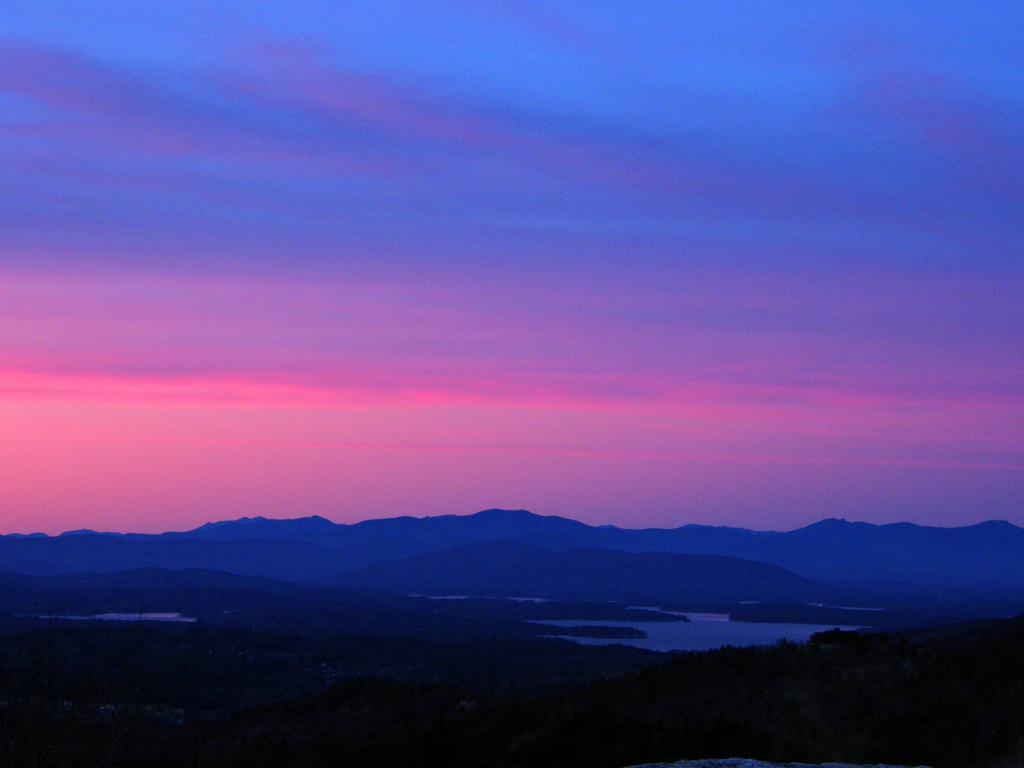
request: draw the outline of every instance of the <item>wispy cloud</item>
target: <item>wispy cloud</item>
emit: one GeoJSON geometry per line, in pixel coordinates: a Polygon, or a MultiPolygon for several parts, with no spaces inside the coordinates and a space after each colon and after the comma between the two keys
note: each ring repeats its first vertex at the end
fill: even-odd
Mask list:
{"type": "MultiPolygon", "coordinates": [[[[387,472],[429,486],[436,512],[462,492],[531,487],[550,505],[590,488],[584,508],[638,505],[628,488],[652,488],[644,503],[667,516],[678,501],[750,514],[768,497],[793,501],[792,521],[855,487],[891,506],[913,497],[934,508],[1021,500],[1011,476],[1024,442],[1020,232],[1024,219],[1024,110],[1019,39],[1014,22],[964,13],[955,38],[927,7],[910,3],[881,17],[838,4],[808,14],[749,6],[666,6],[644,13],[520,3],[422,4],[366,16],[343,4],[286,16],[229,1],[217,7],[222,29],[186,7],[153,6],[153,18],[91,16],[64,27],[12,8],[0,46],[0,420],[1,509],[51,498],[42,470],[54,466],[98,505],[105,491],[91,477],[118,478],[125,445],[154,463],[151,486],[188,505],[249,485],[279,499],[248,467],[264,466],[269,437],[291,446],[326,445],[313,476],[289,453],[286,487],[320,510],[342,464],[362,503],[399,506],[415,496],[411,485],[370,481],[387,472]],[[86,434],[97,450],[85,456],[59,435],[86,434]],[[174,483],[191,471],[204,479],[178,497],[174,483]],[[187,439],[216,462],[172,449],[187,439]],[[963,488],[951,487],[955,473],[971,473],[963,488]]],[[[125,511],[141,496],[109,491],[125,511]]]]}

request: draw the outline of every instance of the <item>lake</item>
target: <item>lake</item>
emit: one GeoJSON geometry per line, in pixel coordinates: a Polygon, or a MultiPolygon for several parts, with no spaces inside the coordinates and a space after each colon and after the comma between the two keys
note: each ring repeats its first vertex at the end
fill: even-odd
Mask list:
{"type": "Polygon", "coordinates": [[[87,615],[44,615],[36,617],[44,620],[127,622],[143,621],[171,623],[195,623],[197,618],[185,616],[176,612],[145,612],[143,613],[106,613],[87,615]]]}
{"type": "Polygon", "coordinates": [[[557,637],[586,645],[625,645],[655,651],[694,651],[711,650],[727,646],[737,647],[770,645],[782,640],[805,642],[815,633],[837,628],[845,630],[859,629],[860,627],[848,626],[774,623],[736,622],[727,620],[727,616],[722,614],[680,613],[691,620],[682,622],[559,620],[534,621],[534,623],[552,627],[551,637],[557,637]],[[571,626],[631,627],[642,631],[648,636],[640,639],[611,639],[561,636],[557,632],[557,628],[571,626]]]}

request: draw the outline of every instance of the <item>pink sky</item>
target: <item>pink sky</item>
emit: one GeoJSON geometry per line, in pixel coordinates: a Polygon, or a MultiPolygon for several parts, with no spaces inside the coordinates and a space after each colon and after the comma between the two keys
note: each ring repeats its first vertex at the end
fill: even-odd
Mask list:
{"type": "Polygon", "coordinates": [[[1020,490],[1024,423],[1001,357],[983,348],[963,351],[963,370],[950,369],[942,339],[962,347],[957,336],[1011,308],[1015,292],[994,283],[978,285],[977,302],[960,306],[961,317],[942,318],[927,308],[951,289],[943,279],[863,286],[858,295],[808,275],[750,277],[711,290],[700,273],[666,275],[658,285],[636,284],[637,270],[620,268],[616,293],[599,301],[590,290],[558,300],[541,285],[526,302],[509,301],[515,284],[433,287],[347,280],[314,281],[81,273],[65,276],[7,273],[0,288],[0,416],[5,438],[0,446],[0,524],[8,531],[54,531],[77,527],[146,531],[186,528],[208,520],[255,514],[282,517],[319,514],[341,522],[397,514],[467,513],[489,506],[520,507],[602,523],[669,526],[693,521],[785,529],[832,514],[870,520],[912,519],[943,524],[1016,515],[1011,503],[1020,490]],[[903,296],[912,282],[916,311],[908,331],[874,335],[894,312],[908,318],[903,296]],[[827,321],[820,329],[801,320],[805,311],[827,321]],[[781,297],[799,291],[800,303],[781,297]]]}
{"type": "Polygon", "coordinates": [[[251,3],[148,2],[144,14],[102,1],[80,15],[43,0],[4,8],[0,58],[0,531],[84,528],[153,531],[239,515],[321,515],[343,521],[393,514],[465,513],[500,505],[631,526],[704,522],[785,529],[830,516],[953,524],[998,517],[1024,524],[1024,50],[1024,14],[968,4],[941,14],[922,1],[881,9],[862,4],[667,3],[640,14],[626,4],[581,14],[578,3],[549,3],[541,14],[516,4],[328,3],[295,8],[251,3]]]}

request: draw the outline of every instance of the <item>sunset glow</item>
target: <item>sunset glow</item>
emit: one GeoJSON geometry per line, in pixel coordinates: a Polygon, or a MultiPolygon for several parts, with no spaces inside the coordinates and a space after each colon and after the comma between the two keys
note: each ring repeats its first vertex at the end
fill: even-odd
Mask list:
{"type": "Polygon", "coordinates": [[[781,529],[829,516],[953,525],[998,517],[1024,524],[1024,88],[1019,29],[995,29],[980,11],[952,25],[909,4],[883,22],[868,12],[709,4],[687,17],[598,12],[585,18],[509,4],[405,4],[401,16],[325,6],[299,21],[241,4],[167,4],[144,19],[102,2],[91,15],[58,24],[34,4],[7,11],[0,33],[0,530],[56,532],[75,527],[155,532],[244,515],[321,515],[344,522],[388,515],[465,513],[496,505],[634,526],[707,523],[781,529]]]}

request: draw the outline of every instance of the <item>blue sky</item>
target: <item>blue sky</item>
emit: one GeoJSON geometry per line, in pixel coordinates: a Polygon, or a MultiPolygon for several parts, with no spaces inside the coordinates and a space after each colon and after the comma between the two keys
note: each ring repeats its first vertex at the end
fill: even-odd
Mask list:
{"type": "MultiPolygon", "coordinates": [[[[250,477],[252,454],[233,454],[197,421],[192,427],[220,468],[160,514],[196,514],[226,500],[244,512],[301,487],[317,489],[306,510],[353,519],[418,499],[431,512],[502,505],[569,512],[596,520],[674,521],[684,519],[787,526],[829,514],[948,521],[1020,515],[1024,433],[1024,257],[1024,15],[1012,3],[298,3],[12,4],[0,22],[0,393],[8,418],[26,426],[10,449],[31,466],[63,466],[68,496],[22,481],[5,506],[18,521],[45,508],[55,521],[110,512],[122,527],[137,505],[125,487],[117,433],[141,407],[141,423],[166,425],[164,407],[211,409],[223,419],[245,402],[252,431],[278,433],[283,445],[333,444],[314,478],[295,466],[261,495],[227,493],[250,477]],[[344,497],[330,480],[331,461],[368,461],[354,444],[376,446],[396,473],[409,475],[403,496],[363,471],[344,497]],[[253,406],[325,411],[321,436],[297,435],[253,406]],[[73,469],[83,439],[106,457],[106,486],[89,486],[73,469]],[[559,456],[573,468],[559,481],[524,456],[559,456]],[[350,421],[360,408],[383,409],[377,437],[350,421]],[[40,414],[64,414],[43,437],[30,428],[40,414]],[[404,423],[416,434],[420,454],[396,436],[404,423]],[[472,491],[431,483],[462,474],[472,491]],[[643,497],[629,501],[641,465],[643,497]],[[497,423],[518,428],[492,440],[497,423]]],[[[186,441],[168,446],[143,430],[131,438],[178,470],[190,462],[186,441]]]]}

